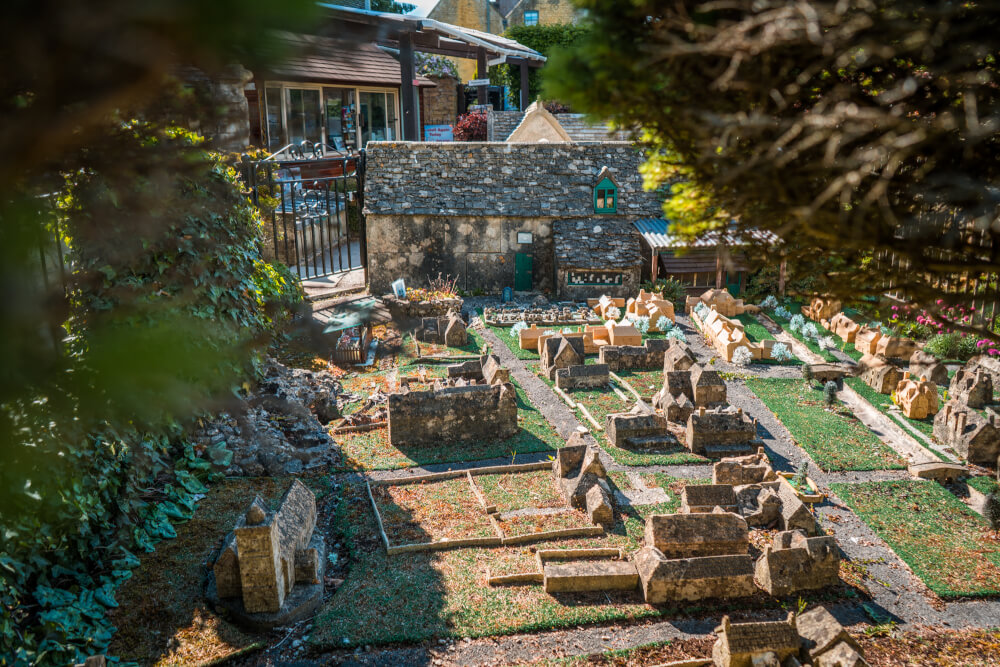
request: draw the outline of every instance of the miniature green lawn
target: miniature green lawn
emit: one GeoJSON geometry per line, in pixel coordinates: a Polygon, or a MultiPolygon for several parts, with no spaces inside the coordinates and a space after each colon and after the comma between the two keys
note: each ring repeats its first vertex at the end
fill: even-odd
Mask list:
{"type": "Polygon", "coordinates": [[[995,595],[1000,593],[1000,544],[994,539],[986,521],[935,481],[900,481],[847,484],[836,483],[831,485],[832,491],[874,530],[932,591],[945,598],[995,595]]]}
{"type": "MultiPolygon", "coordinates": [[[[890,410],[894,405],[891,395],[882,394],[876,391],[860,378],[854,377],[847,377],[844,382],[853,390],[879,411],[889,417],[894,423],[899,422],[890,414],[890,410]]],[[[933,415],[921,420],[906,418],[901,411],[894,412],[904,419],[909,426],[928,437],[933,437],[933,415]]],[[[913,438],[916,442],[943,461],[951,462],[951,460],[936,450],[928,446],[919,438],[913,438]]]]}
{"type": "Polygon", "coordinates": [[[786,427],[797,444],[806,450],[816,464],[825,471],[901,469],[905,467],[902,459],[876,436],[861,422],[841,405],[831,412],[823,408],[823,391],[799,379],[747,378],[746,384],[765,404],[786,427]]]}
{"type": "MultiPolygon", "coordinates": [[[[828,350],[821,350],[815,341],[807,340],[797,331],[792,331],[789,327],[790,320],[776,316],[773,310],[767,314],[790,335],[800,341],[811,351],[829,362],[840,362],[840,360],[828,350]]],[[[864,355],[852,345],[841,340],[817,321],[813,321],[806,318],[806,322],[811,322],[815,325],[820,337],[830,336],[837,342],[839,350],[854,360],[858,360],[864,355]]],[[[784,305],[793,315],[800,313],[801,303],[793,301],[784,305]]]]}
{"type": "Polygon", "coordinates": [[[388,430],[385,426],[372,431],[338,434],[333,436],[340,447],[342,458],[341,465],[334,470],[389,470],[429,464],[479,460],[513,456],[520,453],[556,450],[565,444],[563,440],[540,412],[529,400],[519,385],[512,379],[516,392],[520,430],[517,434],[504,440],[490,442],[474,441],[446,441],[433,445],[409,446],[393,446],[389,441],[388,430]]]}
{"type": "MultiPolygon", "coordinates": [[[[604,431],[597,431],[593,426],[581,413],[577,413],[578,419],[582,425],[590,431],[616,463],[632,466],[663,465],[694,463],[708,463],[707,459],[692,453],[680,444],[674,449],[669,451],[649,452],[632,451],[615,446],[608,440],[604,431]]],[[[573,389],[566,392],[572,399],[584,405],[598,423],[604,426],[608,414],[628,411],[635,403],[631,401],[625,402],[615,393],[611,386],[594,389],[573,389]]],[[[648,390],[649,383],[647,379],[652,376],[657,377],[662,384],[662,371],[624,371],[618,374],[644,396],[648,390]]],[[[538,375],[550,388],[555,384],[543,374],[538,364],[528,364],[527,367],[538,375]]],[[[622,392],[631,399],[632,395],[622,388],[622,392]]],[[[648,393],[655,393],[656,388],[648,393]]]]}
{"type": "Polygon", "coordinates": [[[559,540],[530,545],[492,548],[468,548],[430,552],[415,552],[386,556],[363,485],[345,484],[335,520],[334,535],[327,539],[347,543],[352,566],[346,580],[318,613],[310,641],[319,649],[347,648],[360,645],[423,641],[435,637],[476,637],[577,626],[582,624],[635,619],[665,614],[706,612],[777,604],[764,595],[722,606],[701,607],[685,604],[683,609],[650,607],[644,603],[639,591],[565,595],[549,595],[538,585],[489,587],[486,576],[537,571],[534,552],[539,548],[619,547],[631,552],[641,545],[646,515],[676,511],[678,494],[669,491],[670,503],[628,509],[605,536],[559,540]]]}

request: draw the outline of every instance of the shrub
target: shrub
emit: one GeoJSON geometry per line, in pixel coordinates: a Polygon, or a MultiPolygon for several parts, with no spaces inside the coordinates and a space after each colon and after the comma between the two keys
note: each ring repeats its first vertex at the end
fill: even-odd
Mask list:
{"type": "Polygon", "coordinates": [[[813,380],[813,374],[811,365],[808,363],[804,363],[802,367],[801,366],[803,380],[804,379],[807,383],[811,384],[813,380]]]}
{"type": "Polygon", "coordinates": [[[825,336],[820,338],[816,341],[821,351],[825,351],[828,349],[837,349],[837,345],[836,342],[832,336],[825,336]]]}
{"type": "Polygon", "coordinates": [[[818,341],[819,337],[818,329],[814,323],[808,322],[803,325],[800,332],[803,338],[810,341],[818,341]]]}
{"type": "Polygon", "coordinates": [[[791,320],[792,316],[791,312],[787,308],[783,306],[779,306],[774,309],[774,313],[775,317],[785,320],[791,320]]]}
{"type": "Polygon", "coordinates": [[[487,113],[479,111],[474,111],[459,116],[454,127],[453,135],[456,141],[486,141],[487,137],[487,113]]]}
{"type": "Polygon", "coordinates": [[[928,339],[923,350],[939,359],[955,359],[966,360],[977,354],[976,340],[971,336],[966,336],[957,332],[938,334],[928,339]]]}
{"type": "Polygon", "coordinates": [[[760,304],[760,308],[767,310],[773,310],[778,307],[778,303],[777,298],[773,295],[768,295],[760,304]]]}
{"type": "Polygon", "coordinates": [[[1000,491],[994,490],[986,498],[984,515],[993,530],[1000,530],[1000,491]]]}
{"type": "Polygon", "coordinates": [[[662,278],[655,281],[647,281],[642,284],[643,289],[652,292],[662,293],[664,299],[672,302],[677,307],[683,307],[686,301],[687,296],[687,292],[683,284],[678,280],[671,278],[662,278]]]}
{"type": "Polygon", "coordinates": [[[660,316],[656,322],[656,327],[659,331],[666,332],[673,328],[673,323],[665,316],[660,316]]]}
{"type": "Polygon", "coordinates": [[[694,307],[694,311],[702,320],[709,315],[709,309],[704,302],[698,302],[694,307]]]}
{"type": "Polygon", "coordinates": [[[771,355],[774,360],[781,362],[791,361],[794,357],[786,344],[781,342],[779,342],[774,344],[771,350],[771,355]]]}
{"type": "Polygon", "coordinates": [[[668,331],[665,337],[666,339],[670,339],[677,340],[681,342],[686,342],[686,338],[682,330],[678,327],[675,327],[668,331]]]}
{"type": "Polygon", "coordinates": [[[796,314],[789,319],[789,329],[793,332],[798,332],[802,329],[805,324],[805,318],[800,314],[796,314]]]}
{"type": "Polygon", "coordinates": [[[795,476],[791,479],[792,486],[798,490],[808,490],[808,484],[807,480],[808,474],[808,461],[804,460],[796,469],[795,476]]]}
{"type": "Polygon", "coordinates": [[[621,310],[615,306],[611,306],[605,310],[605,315],[606,319],[611,320],[617,320],[621,315],[621,310]]]}
{"type": "Polygon", "coordinates": [[[825,404],[828,408],[832,408],[837,402],[837,393],[838,387],[835,381],[830,380],[825,383],[823,390],[825,404]]]}
{"type": "Polygon", "coordinates": [[[511,335],[516,337],[521,330],[528,328],[527,322],[521,321],[514,324],[511,328],[511,335]]]}
{"type": "Polygon", "coordinates": [[[739,347],[733,352],[732,361],[736,366],[747,367],[753,360],[753,356],[749,349],[745,347],[739,347]]]}
{"type": "Polygon", "coordinates": [[[636,317],[633,321],[633,326],[638,330],[640,334],[647,335],[649,331],[649,316],[642,316],[636,317]]]}

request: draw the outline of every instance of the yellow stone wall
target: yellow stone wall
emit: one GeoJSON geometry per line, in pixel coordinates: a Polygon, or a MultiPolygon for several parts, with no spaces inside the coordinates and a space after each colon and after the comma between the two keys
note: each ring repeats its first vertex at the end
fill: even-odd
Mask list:
{"type": "Polygon", "coordinates": [[[524,25],[524,11],[539,11],[539,25],[574,23],[578,20],[576,10],[571,0],[523,0],[512,12],[508,18],[508,25],[524,25]]]}
{"type": "MultiPolygon", "coordinates": [[[[495,34],[501,34],[503,30],[503,19],[493,6],[489,5],[483,0],[440,0],[436,6],[429,12],[428,18],[455,25],[495,34]],[[487,9],[489,13],[489,29],[487,29],[487,9]]],[[[463,59],[453,58],[462,81],[466,82],[476,77],[476,61],[471,59],[463,59]]]]}

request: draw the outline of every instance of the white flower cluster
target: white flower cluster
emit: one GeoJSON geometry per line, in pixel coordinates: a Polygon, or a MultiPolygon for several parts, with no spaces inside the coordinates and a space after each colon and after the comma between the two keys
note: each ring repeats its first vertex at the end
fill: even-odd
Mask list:
{"type": "Polygon", "coordinates": [[[745,347],[739,347],[734,351],[731,362],[738,366],[745,367],[749,366],[753,359],[753,356],[749,349],[745,347]]]}
{"type": "Polygon", "coordinates": [[[767,310],[772,310],[778,308],[778,302],[777,298],[773,295],[768,295],[760,304],[760,308],[767,310]]]}

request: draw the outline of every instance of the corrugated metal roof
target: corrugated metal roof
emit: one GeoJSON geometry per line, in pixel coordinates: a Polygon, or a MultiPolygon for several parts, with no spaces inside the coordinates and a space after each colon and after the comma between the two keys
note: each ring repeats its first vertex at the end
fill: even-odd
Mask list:
{"type": "MultiPolygon", "coordinates": [[[[384,50],[372,44],[337,40],[325,37],[282,32],[277,34],[278,38],[288,43],[293,51],[293,55],[267,73],[267,78],[326,83],[351,83],[397,87],[401,86],[401,69],[399,61],[384,50]]],[[[433,82],[423,77],[417,76],[419,86],[435,86],[433,82]]]]}
{"type": "Polygon", "coordinates": [[[730,247],[746,245],[750,243],[761,243],[772,244],[778,241],[778,237],[769,231],[754,230],[749,233],[749,242],[744,236],[729,232],[722,234],[718,232],[711,232],[693,240],[684,239],[669,232],[669,221],[662,218],[645,218],[633,222],[636,228],[650,247],[658,249],[687,248],[714,248],[721,244],[730,247]]]}

